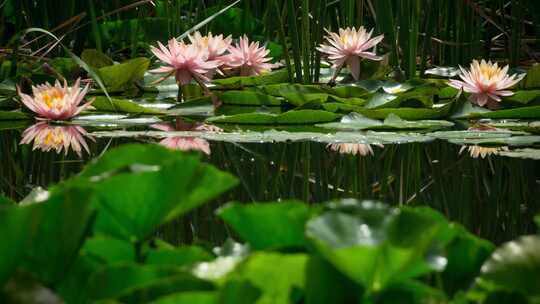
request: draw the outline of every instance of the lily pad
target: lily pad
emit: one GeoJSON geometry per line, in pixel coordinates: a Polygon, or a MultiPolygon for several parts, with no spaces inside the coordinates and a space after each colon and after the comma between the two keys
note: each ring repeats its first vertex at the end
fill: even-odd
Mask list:
{"type": "Polygon", "coordinates": [[[368,118],[360,114],[352,112],[351,114],[344,116],[340,122],[321,124],[316,125],[319,127],[342,130],[364,130],[371,129],[369,130],[388,129],[432,129],[430,130],[452,127],[455,123],[443,120],[424,120],[410,121],[401,119],[400,117],[394,114],[389,114],[386,119],[382,122],[378,120],[368,118]]]}
{"type": "Polygon", "coordinates": [[[240,88],[246,86],[252,86],[272,84],[283,83],[288,81],[288,73],[286,69],[282,69],[258,76],[243,76],[231,77],[223,79],[216,79],[212,81],[212,82],[220,87],[233,88],[240,88]]]}
{"type": "Polygon", "coordinates": [[[148,68],[150,61],[148,58],[141,57],[128,60],[122,63],[110,66],[103,67],[97,70],[97,72],[109,92],[116,92],[121,91],[135,82],[143,78],[144,74],[148,68]]]}
{"type": "Polygon", "coordinates": [[[458,68],[454,67],[436,67],[429,69],[425,70],[425,74],[438,76],[446,78],[451,78],[456,76],[460,74],[460,70],[458,68]]]}
{"type": "Polygon", "coordinates": [[[148,107],[144,107],[133,101],[132,100],[124,99],[111,98],[111,100],[103,96],[98,96],[92,103],[92,107],[99,111],[116,112],[120,112],[136,114],[163,114],[163,111],[159,109],[153,109],[148,107]]]}
{"type": "Polygon", "coordinates": [[[272,96],[264,94],[254,92],[245,90],[247,91],[227,91],[219,95],[219,97],[222,102],[227,105],[257,105],[274,106],[278,106],[282,104],[282,101],[272,96]]]}
{"type": "Polygon", "coordinates": [[[0,120],[20,120],[29,119],[33,118],[29,114],[18,111],[0,111],[0,120]]]}
{"type": "Polygon", "coordinates": [[[452,118],[456,119],[469,118],[487,118],[498,119],[507,118],[528,119],[540,118],[540,106],[536,106],[520,107],[508,109],[496,110],[492,111],[484,108],[473,105],[469,102],[464,102],[452,116],[452,118]]]}
{"type": "Polygon", "coordinates": [[[103,53],[95,49],[85,49],[82,53],[80,58],[90,66],[96,69],[102,68],[104,67],[113,65],[114,63],[112,59],[103,53]]]}
{"type": "Polygon", "coordinates": [[[531,159],[540,160],[540,149],[527,148],[524,148],[520,149],[516,149],[508,151],[502,151],[498,152],[498,155],[510,157],[517,158],[531,159]]]}
{"type": "Polygon", "coordinates": [[[535,62],[527,72],[527,73],[525,77],[522,81],[521,80],[520,87],[527,89],[538,88],[540,88],[540,64],[535,62]]]}
{"type": "Polygon", "coordinates": [[[214,123],[225,123],[248,124],[265,124],[269,125],[290,124],[309,124],[332,121],[340,117],[340,115],[331,112],[320,110],[292,110],[281,114],[263,113],[249,113],[226,116],[218,116],[207,119],[207,121],[214,123]]]}

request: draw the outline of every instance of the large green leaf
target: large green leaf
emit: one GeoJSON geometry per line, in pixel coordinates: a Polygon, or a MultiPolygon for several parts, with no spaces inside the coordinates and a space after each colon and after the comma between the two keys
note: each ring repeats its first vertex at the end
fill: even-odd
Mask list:
{"type": "Polygon", "coordinates": [[[29,119],[32,117],[29,114],[18,111],[0,111],[0,120],[22,120],[29,119]]]}
{"type": "Polygon", "coordinates": [[[246,113],[228,116],[218,116],[207,119],[209,122],[218,123],[254,124],[276,125],[283,124],[308,124],[332,121],[340,117],[340,115],[331,112],[320,110],[292,110],[281,114],[263,113],[246,113]]]}
{"type": "Polygon", "coordinates": [[[244,279],[248,281],[261,291],[261,296],[256,303],[259,304],[290,303],[290,294],[296,288],[303,289],[305,284],[305,269],[308,258],[306,254],[286,254],[263,252],[252,254],[244,263],[237,268],[232,277],[244,279]]]}
{"type": "Polygon", "coordinates": [[[487,109],[473,105],[469,102],[464,102],[454,113],[451,117],[456,119],[469,118],[490,118],[494,119],[505,118],[516,118],[520,119],[535,118],[540,118],[540,106],[535,106],[519,107],[508,109],[504,109],[491,111],[487,109]]]}
{"type": "Polygon", "coordinates": [[[266,85],[258,88],[267,94],[274,96],[285,96],[282,94],[288,94],[292,93],[301,94],[306,94],[327,93],[321,86],[315,85],[305,85],[297,84],[282,83],[278,84],[266,85]]]}
{"type": "Polygon", "coordinates": [[[59,281],[63,278],[70,268],[88,231],[88,226],[94,213],[93,201],[94,195],[90,189],[74,187],[65,187],[60,190],[54,191],[46,201],[32,204],[22,207],[17,212],[27,213],[28,224],[28,234],[24,237],[28,243],[27,248],[22,256],[23,266],[27,271],[33,273],[43,281],[49,283],[54,283],[59,281]]]}
{"type": "Polygon", "coordinates": [[[434,87],[428,86],[421,86],[423,87],[418,87],[410,91],[398,94],[397,95],[385,93],[377,93],[372,96],[368,101],[365,108],[371,109],[392,108],[396,108],[401,106],[404,102],[410,103],[414,103],[411,101],[417,101],[415,105],[422,107],[431,108],[433,105],[433,99],[434,95],[438,93],[438,89],[434,87]]]}
{"type": "Polygon", "coordinates": [[[0,252],[2,252],[2,256],[0,259],[0,285],[3,286],[5,282],[9,279],[12,273],[21,261],[21,255],[24,251],[24,248],[27,241],[28,231],[30,220],[29,213],[25,211],[15,206],[0,205],[0,220],[2,224],[0,227],[0,232],[3,237],[3,242],[0,243],[0,252]]]}
{"type": "Polygon", "coordinates": [[[218,304],[218,294],[215,292],[180,292],[156,299],[156,300],[151,302],[151,304],[218,304]]]}
{"type": "Polygon", "coordinates": [[[532,66],[527,72],[527,74],[520,84],[520,87],[527,89],[534,88],[540,88],[540,63],[536,63],[532,65],[532,66]]]}
{"type": "Polygon", "coordinates": [[[442,275],[445,290],[450,294],[466,289],[472,284],[474,280],[480,272],[481,266],[490,255],[495,248],[489,241],[481,239],[470,233],[460,226],[456,226],[453,228],[457,230],[456,237],[448,245],[446,251],[447,252],[448,264],[442,275]]]}
{"type": "Polygon", "coordinates": [[[305,246],[304,228],[306,221],[309,219],[311,212],[306,204],[300,202],[288,201],[286,202],[275,203],[245,204],[235,203],[229,204],[218,211],[218,215],[229,225],[236,231],[243,240],[248,242],[253,248],[258,250],[282,248],[287,247],[301,247],[305,246]]]}
{"type": "Polygon", "coordinates": [[[198,262],[206,261],[210,261],[213,257],[212,255],[202,248],[195,246],[187,246],[171,249],[153,249],[149,251],[146,257],[145,264],[162,265],[167,265],[180,267],[181,266],[188,266],[198,262]]]}
{"type": "Polygon", "coordinates": [[[136,259],[135,249],[132,243],[125,240],[117,239],[104,236],[96,236],[86,240],[83,247],[81,249],[81,254],[94,259],[103,264],[109,264],[123,262],[134,262],[136,259]]]}
{"type": "Polygon", "coordinates": [[[86,184],[88,179],[97,181],[92,184],[98,193],[100,211],[97,217],[94,227],[94,231],[117,237],[140,240],[153,231],[158,226],[216,197],[236,184],[235,178],[208,165],[200,163],[197,156],[171,151],[157,145],[125,145],[107,153],[96,162],[88,166],[73,182],[86,184]]]}
{"type": "Polygon", "coordinates": [[[431,256],[437,248],[441,247],[452,238],[447,222],[443,221],[438,214],[425,210],[406,210],[399,212],[378,203],[367,201],[360,203],[350,200],[334,203],[336,207],[309,221],[306,226],[306,233],[320,253],[334,266],[354,281],[363,286],[368,294],[380,292],[389,286],[401,283],[428,273],[434,270],[443,270],[446,259],[437,255],[431,256]]]}
{"type": "Polygon", "coordinates": [[[323,124],[318,124],[317,126],[325,128],[341,130],[361,130],[396,129],[432,129],[446,128],[455,125],[451,122],[443,120],[422,120],[410,121],[401,119],[400,117],[394,114],[389,114],[383,122],[373,119],[368,118],[360,114],[354,112],[343,117],[340,122],[336,122],[323,124]]]}
{"type": "Polygon", "coordinates": [[[102,96],[97,96],[92,103],[92,105],[95,109],[100,111],[115,112],[120,112],[136,114],[162,114],[163,111],[156,109],[142,106],[135,102],[131,100],[125,99],[111,98],[111,101],[107,98],[102,96]]]}
{"type": "Polygon", "coordinates": [[[362,286],[356,284],[340,272],[331,264],[322,258],[316,255],[310,255],[309,259],[306,266],[306,284],[305,288],[306,298],[306,304],[347,303],[360,303],[362,286]]]}
{"type": "Polygon", "coordinates": [[[288,73],[286,69],[279,69],[281,70],[274,71],[270,73],[257,76],[245,76],[231,77],[223,79],[217,79],[213,80],[213,83],[221,87],[234,88],[241,88],[245,86],[252,86],[273,84],[282,83],[288,81],[288,73]]]}
{"type": "Polygon", "coordinates": [[[388,115],[393,114],[398,116],[403,119],[411,120],[430,119],[436,119],[443,118],[447,117],[452,106],[453,102],[449,102],[445,104],[434,105],[432,108],[413,108],[409,107],[391,108],[372,109],[360,108],[356,108],[355,111],[365,116],[370,118],[381,119],[385,119],[388,115]]]}
{"type": "Polygon", "coordinates": [[[491,256],[484,264],[481,269],[481,274],[480,278],[482,282],[494,285],[498,289],[520,292],[529,297],[540,297],[540,237],[536,235],[530,235],[528,236],[523,236],[516,240],[504,244],[495,250],[491,256]]]}
{"type": "Polygon", "coordinates": [[[236,91],[226,91],[220,95],[220,99],[224,104],[229,105],[257,105],[274,106],[278,106],[282,104],[281,100],[277,99],[278,98],[272,96],[251,91],[236,91]]]}
{"type": "Polygon", "coordinates": [[[148,68],[150,61],[148,58],[139,57],[141,58],[137,58],[131,59],[119,64],[99,68],[97,71],[104,84],[109,92],[121,91],[131,85],[135,82],[143,78],[144,74],[148,68]]]}
{"type": "Polygon", "coordinates": [[[134,297],[140,302],[146,302],[167,294],[174,292],[186,291],[209,290],[213,288],[212,284],[194,277],[188,273],[182,271],[175,267],[168,267],[153,265],[119,264],[106,267],[92,275],[89,280],[87,290],[90,299],[98,300],[101,299],[117,299],[121,297],[127,299],[134,297]]]}
{"type": "Polygon", "coordinates": [[[540,95],[540,90],[521,90],[514,92],[514,95],[507,97],[503,99],[503,102],[511,102],[521,104],[527,104],[539,99],[540,95]]]}
{"type": "Polygon", "coordinates": [[[81,55],[81,59],[93,68],[98,69],[108,66],[112,66],[114,63],[112,59],[103,53],[94,49],[85,49],[82,53],[81,55]]]}

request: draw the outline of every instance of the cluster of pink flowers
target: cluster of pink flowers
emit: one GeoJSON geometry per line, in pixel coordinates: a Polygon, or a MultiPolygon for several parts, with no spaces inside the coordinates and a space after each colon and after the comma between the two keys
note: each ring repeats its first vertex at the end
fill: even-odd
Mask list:
{"type": "Polygon", "coordinates": [[[225,37],[222,35],[213,36],[211,32],[206,36],[202,36],[198,31],[192,35],[188,36],[190,43],[185,43],[174,38],[170,39],[166,47],[158,41],[158,47],[151,46],[152,53],[160,60],[163,65],[150,71],[151,73],[162,74],[164,79],[174,75],[178,83],[182,85],[188,84],[194,79],[198,82],[207,82],[213,77],[216,72],[220,73],[227,72],[227,74],[237,74],[241,76],[247,76],[258,75],[269,71],[276,66],[268,62],[273,58],[267,57],[270,51],[264,46],[260,46],[258,42],[250,42],[246,35],[239,39],[238,43],[233,45],[231,36],[225,37]]]}

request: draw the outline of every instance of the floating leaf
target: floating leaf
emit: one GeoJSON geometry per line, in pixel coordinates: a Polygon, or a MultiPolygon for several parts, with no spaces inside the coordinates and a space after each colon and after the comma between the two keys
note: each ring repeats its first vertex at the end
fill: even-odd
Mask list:
{"type": "Polygon", "coordinates": [[[25,113],[18,111],[0,111],[0,120],[21,120],[30,119],[32,116],[26,113],[25,113]]]}
{"type": "Polygon", "coordinates": [[[291,201],[289,202],[254,204],[245,205],[237,203],[229,204],[219,210],[218,215],[239,234],[242,239],[250,244],[254,249],[259,250],[280,248],[287,247],[302,247],[305,245],[304,230],[304,226],[310,215],[310,210],[304,203],[291,201]]]}
{"type": "Polygon", "coordinates": [[[226,91],[219,96],[220,100],[227,105],[255,105],[274,106],[278,106],[282,104],[282,101],[272,96],[264,94],[254,92],[250,91],[226,91]]]}
{"type": "Polygon", "coordinates": [[[207,121],[214,123],[225,123],[248,124],[264,124],[268,125],[291,124],[311,124],[321,122],[326,122],[334,120],[340,117],[340,115],[331,112],[320,110],[311,110],[308,109],[304,110],[292,110],[281,114],[263,113],[248,113],[229,116],[218,116],[207,119],[207,121]]]}
{"type": "Polygon", "coordinates": [[[103,53],[95,49],[86,49],[82,52],[81,57],[81,59],[93,68],[98,69],[108,66],[112,66],[114,63],[112,59],[103,53]]]}
{"type": "Polygon", "coordinates": [[[99,69],[97,71],[104,84],[109,92],[121,91],[135,82],[143,78],[144,74],[148,68],[150,61],[148,58],[141,57],[128,60],[122,63],[110,66],[106,66],[99,69]]]}
{"type": "Polygon", "coordinates": [[[365,116],[370,118],[381,119],[385,119],[388,115],[393,114],[397,115],[403,119],[411,120],[430,119],[446,118],[452,106],[453,102],[447,102],[449,103],[435,105],[431,108],[411,108],[407,107],[393,108],[369,109],[365,109],[359,108],[355,109],[355,111],[365,116]]]}
{"type": "Polygon", "coordinates": [[[269,73],[257,76],[245,76],[231,77],[223,79],[214,79],[213,83],[221,87],[232,88],[241,88],[245,86],[252,86],[274,84],[288,82],[288,74],[287,69],[281,69],[269,73]]]}
{"type": "Polygon", "coordinates": [[[117,239],[104,236],[94,236],[94,237],[87,239],[82,248],[81,249],[81,254],[95,259],[104,264],[109,264],[123,262],[135,262],[135,251],[132,243],[125,240],[117,239]]]}
{"type": "Polygon", "coordinates": [[[295,106],[302,106],[308,104],[317,104],[315,105],[321,104],[326,102],[329,96],[328,94],[322,93],[283,93],[282,96],[291,104],[295,106]]]}
{"type": "Polygon", "coordinates": [[[465,102],[451,117],[456,119],[467,118],[493,118],[491,119],[510,118],[524,119],[531,118],[540,118],[540,106],[517,107],[517,108],[506,109],[491,111],[487,109],[479,107],[473,105],[469,102],[465,102]]]}
{"type": "Polygon", "coordinates": [[[515,149],[508,151],[502,151],[498,152],[498,155],[509,157],[518,158],[531,159],[540,160],[540,149],[527,148],[524,148],[520,149],[515,149]]]}
{"type": "Polygon", "coordinates": [[[540,64],[535,62],[527,72],[527,73],[525,77],[522,81],[521,80],[520,87],[527,89],[538,88],[540,88],[540,64]]]}
{"type": "Polygon", "coordinates": [[[503,102],[509,101],[521,104],[527,104],[540,98],[540,90],[520,90],[514,92],[514,95],[503,98],[503,102]]]}
{"type": "Polygon", "coordinates": [[[267,94],[275,96],[283,96],[283,94],[291,93],[304,94],[308,94],[325,93],[325,90],[321,86],[315,85],[303,85],[299,84],[279,83],[281,84],[276,84],[261,86],[260,89],[267,94]]]}
{"type": "Polygon", "coordinates": [[[97,110],[101,111],[116,112],[120,112],[138,114],[161,114],[164,112],[161,110],[144,107],[131,100],[126,99],[122,99],[112,98],[109,100],[105,97],[101,96],[97,96],[93,102],[92,101],[92,106],[97,110]]]}

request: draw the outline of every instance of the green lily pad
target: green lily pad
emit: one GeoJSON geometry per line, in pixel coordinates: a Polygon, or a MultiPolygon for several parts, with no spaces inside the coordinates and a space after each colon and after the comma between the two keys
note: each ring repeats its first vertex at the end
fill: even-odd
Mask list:
{"type": "Polygon", "coordinates": [[[535,62],[527,72],[526,76],[525,77],[520,83],[520,87],[524,88],[525,89],[540,88],[540,64],[535,62]]]}
{"type": "Polygon", "coordinates": [[[211,82],[221,87],[232,88],[240,88],[246,86],[252,86],[274,84],[288,82],[288,73],[286,69],[282,69],[258,76],[243,76],[231,77],[223,79],[215,79],[211,82]]]}
{"type": "Polygon", "coordinates": [[[383,122],[373,119],[368,118],[357,113],[352,113],[342,118],[341,122],[321,124],[316,125],[319,127],[342,130],[364,130],[369,129],[373,130],[384,129],[437,129],[451,127],[455,124],[451,122],[442,120],[427,120],[409,121],[401,119],[400,117],[391,113],[387,117],[383,122]]]}
{"type": "Polygon", "coordinates": [[[493,111],[480,107],[473,105],[469,102],[464,102],[451,117],[455,119],[470,118],[486,118],[499,119],[506,118],[529,119],[540,118],[540,106],[534,106],[520,107],[508,109],[497,110],[493,111]]]}
{"type": "Polygon", "coordinates": [[[301,247],[305,246],[304,227],[311,213],[308,207],[304,203],[291,201],[289,202],[254,204],[247,205],[238,203],[229,204],[218,210],[218,215],[238,233],[242,239],[248,242],[254,249],[259,250],[280,248],[287,247],[301,247]]]}
{"type": "Polygon", "coordinates": [[[272,96],[264,94],[254,92],[250,91],[227,91],[219,95],[220,100],[227,105],[257,105],[274,106],[278,106],[282,104],[282,101],[272,96]]]}
{"type": "Polygon", "coordinates": [[[398,94],[397,95],[385,93],[376,93],[367,101],[366,108],[369,109],[394,108],[401,106],[404,102],[410,103],[416,100],[419,106],[429,108],[433,106],[433,96],[438,93],[438,89],[434,87],[430,86],[421,86],[423,87],[418,87],[410,91],[398,94]]]}
{"type": "Polygon", "coordinates": [[[0,120],[20,120],[31,119],[32,117],[31,115],[18,111],[0,111],[0,120]]]}
{"type": "Polygon", "coordinates": [[[527,148],[524,148],[520,149],[515,149],[508,151],[502,151],[498,152],[498,155],[509,157],[518,158],[531,159],[540,160],[540,149],[527,148]]]}
{"type": "Polygon", "coordinates": [[[162,297],[161,297],[149,303],[151,304],[217,304],[222,302],[218,302],[218,294],[215,292],[210,292],[193,291],[189,292],[184,292],[176,293],[162,297]]]}
{"type": "Polygon", "coordinates": [[[367,117],[377,119],[385,119],[388,115],[393,114],[398,116],[403,119],[410,120],[432,119],[436,119],[443,118],[447,117],[450,110],[452,108],[453,102],[447,102],[449,103],[435,105],[431,108],[411,108],[407,107],[393,108],[369,109],[357,108],[355,111],[367,117]]]}
{"type": "Polygon", "coordinates": [[[308,104],[321,104],[325,103],[328,99],[329,95],[325,93],[282,93],[282,96],[291,104],[295,106],[302,106],[308,104]]]}
{"type": "Polygon", "coordinates": [[[103,53],[95,49],[84,49],[81,55],[81,59],[85,62],[90,66],[96,69],[99,69],[108,66],[112,66],[114,63],[112,59],[103,53]]]}
{"type": "Polygon", "coordinates": [[[225,123],[248,124],[264,124],[268,125],[291,124],[309,124],[332,121],[340,117],[341,115],[326,111],[320,110],[311,110],[308,109],[304,110],[292,110],[281,114],[263,113],[248,113],[229,116],[218,116],[207,119],[207,121],[214,123],[225,123]]]}
{"type": "Polygon", "coordinates": [[[147,107],[144,107],[137,103],[131,100],[123,99],[111,98],[111,100],[103,96],[97,96],[92,103],[92,105],[96,110],[110,112],[119,112],[137,114],[163,114],[164,111],[147,107]]]}
{"type": "Polygon", "coordinates": [[[514,92],[514,95],[503,98],[503,102],[512,102],[520,104],[526,104],[539,100],[540,96],[540,90],[520,90],[514,92]]]}
{"type": "Polygon", "coordinates": [[[305,85],[297,84],[282,83],[278,84],[266,85],[258,87],[265,93],[274,96],[283,96],[283,94],[291,93],[306,94],[325,93],[324,89],[317,85],[305,85]]]}
{"type": "Polygon", "coordinates": [[[150,63],[150,59],[141,57],[128,60],[122,63],[110,66],[103,67],[97,70],[97,72],[109,92],[118,92],[123,90],[137,81],[143,78],[144,74],[148,68],[150,63]]]}

